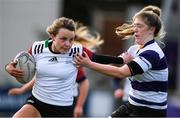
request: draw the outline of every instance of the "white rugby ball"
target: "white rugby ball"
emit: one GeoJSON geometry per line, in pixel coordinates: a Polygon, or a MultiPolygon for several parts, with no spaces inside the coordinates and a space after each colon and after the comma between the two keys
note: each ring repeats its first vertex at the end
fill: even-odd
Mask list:
{"type": "Polygon", "coordinates": [[[27,83],[27,82],[31,81],[34,76],[35,72],[35,63],[34,59],[28,52],[24,51],[23,51],[19,53],[18,53],[14,59],[14,60],[18,61],[17,62],[16,68],[23,70],[23,75],[25,75],[21,78],[16,78],[17,80],[18,81],[23,84],[27,83]]]}

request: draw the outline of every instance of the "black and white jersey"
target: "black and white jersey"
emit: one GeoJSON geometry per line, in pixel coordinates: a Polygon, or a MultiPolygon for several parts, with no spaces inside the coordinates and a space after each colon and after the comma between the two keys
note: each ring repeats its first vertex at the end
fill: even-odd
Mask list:
{"type": "Polygon", "coordinates": [[[129,94],[129,102],[134,105],[139,106],[145,106],[150,108],[159,109],[166,109],[167,107],[167,93],[168,75],[168,71],[167,62],[164,54],[162,50],[155,41],[156,40],[152,40],[145,44],[144,48],[139,48],[139,46],[135,45],[129,48],[128,52],[134,56],[134,57],[133,61],[128,64],[132,74],[132,77],[129,78],[131,82],[131,88],[129,94]]]}

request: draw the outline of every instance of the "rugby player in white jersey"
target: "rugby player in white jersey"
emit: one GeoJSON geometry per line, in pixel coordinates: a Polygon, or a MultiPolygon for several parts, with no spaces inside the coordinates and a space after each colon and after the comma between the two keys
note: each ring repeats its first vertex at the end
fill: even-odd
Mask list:
{"type": "MultiPolygon", "coordinates": [[[[73,114],[74,118],[79,117],[85,116],[84,115],[84,105],[88,94],[89,86],[89,81],[86,76],[83,68],[81,66],[79,69],[78,67],[78,72],[75,85],[74,86],[74,94],[73,92],[74,99],[73,106],[74,112],[73,114]]],[[[86,47],[87,48],[93,51],[98,47],[104,42],[99,33],[96,32],[91,30],[87,27],[83,26],[82,24],[78,23],[78,26],[76,31],[75,34],[76,35],[74,41],[75,43],[79,43],[86,47]]],[[[17,95],[22,94],[30,90],[32,90],[32,88],[34,84],[36,77],[34,77],[31,81],[27,83],[20,87],[16,88],[11,88],[8,93],[10,95],[17,95]]]]}

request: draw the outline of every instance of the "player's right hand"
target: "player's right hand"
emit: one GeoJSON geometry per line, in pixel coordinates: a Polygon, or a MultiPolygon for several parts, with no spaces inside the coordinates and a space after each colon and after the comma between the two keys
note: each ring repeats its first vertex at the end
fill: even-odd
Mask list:
{"type": "Polygon", "coordinates": [[[16,78],[20,78],[23,77],[23,71],[19,69],[15,68],[15,67],[17,63],[17,62],[11,61],[13,62],[9,62],[11,63],[7,64],[5,68],[7,72],[11,75],[16,78]]]}

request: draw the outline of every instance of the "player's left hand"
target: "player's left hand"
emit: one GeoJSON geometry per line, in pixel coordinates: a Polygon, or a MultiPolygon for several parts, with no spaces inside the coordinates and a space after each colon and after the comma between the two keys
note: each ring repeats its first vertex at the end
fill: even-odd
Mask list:
{"type": "Polygon", "coordinates": [[[81,107],[76,106],[74,110],[74,118],[82,117],[83,113],[83,108],[81,107]]]}
{"type": "Polygon", "coordinates": [[[133,60],[133,57],[130,53],[126,52],[124,53],[123,53],[118,57],[122,57],[124,61],[125,65],[126,64],[133,60]]]}

